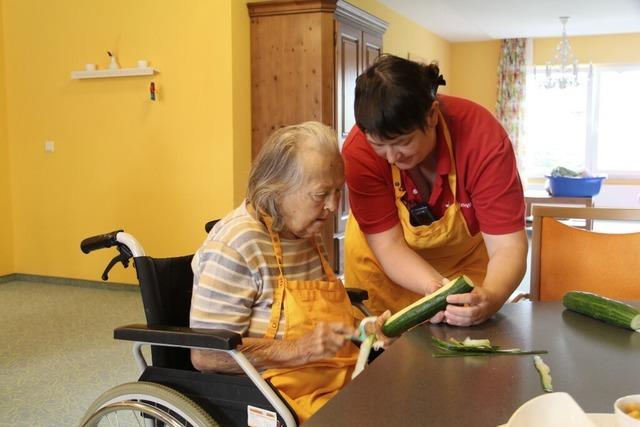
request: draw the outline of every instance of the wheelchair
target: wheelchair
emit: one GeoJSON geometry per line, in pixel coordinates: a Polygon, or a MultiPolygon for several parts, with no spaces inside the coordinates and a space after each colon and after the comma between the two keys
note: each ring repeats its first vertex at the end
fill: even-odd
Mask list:
{"type": "MultiPolygon", "coordinates": [[[[116,247],[118,254],[108,264],[102,276],[102,280],[108,280],[108,273],[119,262],[126,268],[133,257],[147,324],[136,324],[119,327],[114,330],[114,338],[133,342],[134,357],[141,374],[138,381],[119,385],[100,395],[88,409],[80,423],[81,427],[112,425],[123,426],[187,426],[198,427],[259,425],[298,426],[297,417],[275,388],[265,381],[243,353],[236,349],[242,342],[241,335],[225,330],[189,328],[189,315],[193,282],[191,263],[193,255],[168,258],[154,258],[147,256],[139,242],[122,229],[82,240],[81,249],[86,254],[99,249],[116,247]],[[190,348],[205,349],[226,352],[243,369],[244,375],[205,373],[195,370],[190,360],[190,348]],[[151,365],[146,361],[142,351],[144,345],[151,345],[151,365]]],[[[368,297],[367,291],[359,289],[346,289],[352,304],[366,315],[371,315],[363,303],[368,297]]],[[[208,233],[217,221],[209,221],[204,228],[208,233]]]]}

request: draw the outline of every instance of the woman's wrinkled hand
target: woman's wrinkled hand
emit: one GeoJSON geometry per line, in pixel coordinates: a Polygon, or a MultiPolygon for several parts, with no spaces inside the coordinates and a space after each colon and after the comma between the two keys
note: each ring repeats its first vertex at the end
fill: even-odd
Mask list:
{"type": "Polygon", "coordinates": [[[306,363],[333,357],[347,342],[350,342],[350,338],[355,332],[354,327],[340,323],[335,323],[319,322],[313,331],[297,340],[296,346],[302,357],[306,363]]]}
{"type": "Polygon", "coordinates": [[[386,348],[392,344],[397,338],[397,337],[392,338],[385,335],[382,331],[382,327],[388,318],[391,317],[391,313],[388,309],[384,313],[376,318],[375,322],[366,323],[364,327],[366,335],[375,334],[377,341],[381,341],[383,343],[383,347],[386,348]]]}

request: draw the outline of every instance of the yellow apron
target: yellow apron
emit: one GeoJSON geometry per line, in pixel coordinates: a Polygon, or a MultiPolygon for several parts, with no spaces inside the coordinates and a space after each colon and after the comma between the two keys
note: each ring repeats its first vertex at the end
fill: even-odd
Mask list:
{"type": "MultiPolygon", "coordinates": [[[[288,281],[283,274],[283,259],[281,242],[277,233],[273,232],[271,218],[262,216],[271,237],[279,271],[278,283],[274,293],[271,315],[265,338],[275,338],[283,309],[285,314],[285,324],[284,339],[297,339],[312,332],[318,322],[339,322],[350,325],[355,324],[350,301],[342,283],[336,276],[323,255],[315,239],[311,239],[319,255],[323,268],[328,280],[288,281]]],[[[301,424],[336,394],[350,379],[358,354],[358,348],[349,341],[333,358],[312,362],[302,366],[289,368],[269,369],[262,373],[263,378],[270,381],[279,391],[296,413],[301,424]]]]}
{"type": "MultiPolygon", "coordinates": [[[[440,112],[439,120],[449,151],[451,167],[448,177],[449,185],[453,195],[453,203],[447,208],[441,218],[429,225],[412,226],[408,209],[401,200],[405,193],[402,186],[400,172],[395,165],[391,165],[395,196],[395,202],[405,240],[410,247],[445,277],[450,278],[460,274],[467,274],[479,287],[483,283],[488,262],[488,256],[481,233],[471,236],[456,196],[457,189],[456,184],[457,180],[455,161],[449,130],[440,112]]],[[[389,279],[372,252],[355,218],[350,213],[346,228],[345,257],[345,279],[349,286],[367,289],[370,299],[365,303],[374,313],[379,315],[387,309],[396,312],[423,296],[403,288],[389,279]]]]}

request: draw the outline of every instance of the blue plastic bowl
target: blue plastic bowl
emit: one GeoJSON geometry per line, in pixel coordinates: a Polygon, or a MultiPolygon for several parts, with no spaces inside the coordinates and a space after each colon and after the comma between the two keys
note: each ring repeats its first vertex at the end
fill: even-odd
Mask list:
{"type": "Polygon", "coordinates": [[[556,197],[592,197],[598,194],[600,191],[602,182],[606,177],[563,177],[545,176],[548,180],[551,194],[556,197]]]}

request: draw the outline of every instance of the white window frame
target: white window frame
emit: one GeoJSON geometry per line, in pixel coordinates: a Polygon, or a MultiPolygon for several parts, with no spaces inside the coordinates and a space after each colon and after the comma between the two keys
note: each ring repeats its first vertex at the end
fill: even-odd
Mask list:
{"type": "MultiPolygon", "coordinates": [[[[585,145],[585,156],[584,160],[586,169],[597,174],[606,174],[609,178],[620,179],[636,179],[640,178],[640,162],[638,170],[626,171],[615,170],[615,171],[599,169],[597,156],[599,139],[598,133],[599,125],[599,107],[600,81],[601,73],[608,71],[640,70],[640,64],[609,64],[607,65],[593,65],[591,77],[586,81],[587,87],[587,102],[585,113],[587,118],[586,122],[585,145]]],[[[532,72],[527,75],[537,80],[545,77],[545,66],[533,66],[532,72]]],[[[588,70],[588,65],[582,64],[579,66],[581,71],[588,70]]],[[[542,178],[542,176],[533,176],[531,177],[542,178]]]]}
{"type": "Polygon", "coordinates": [[[640,71],[640,64],[608,64],[593,66],[593,76],[589,84],[588,93],[587,116],[591,119],[587,120],[586,163],[588,170],[597,171],[598,174],[607,174],[609,178],[620,179],[635,179],[640,178],[640,158],[638,170],[625,171],[615,170],[614,171],[601,169],[598,167],[597,156],[599,140],[598,130],[599,128],[599,107],[600,83],[601,73],[608,71],[620,71],[631,70],[640,71]]]}

